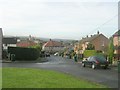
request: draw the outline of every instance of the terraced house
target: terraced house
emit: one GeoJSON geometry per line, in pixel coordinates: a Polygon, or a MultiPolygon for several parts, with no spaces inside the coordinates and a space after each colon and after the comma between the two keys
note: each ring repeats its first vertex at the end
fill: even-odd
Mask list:
{"type": "Polygon", "coordinates": [[[88,35],[84,38],[83,38],[79,41],[80,42],[76,44],[74,48],[74,50],[76,53],[83,54],[84,50],[86,50],[88,46],[89,42],[90,43],[95,47],[93,48],[97,51],[100,51],[105,52],[103,51],[107,48],[105,47],[108,47],[109,41],[109,39],[105,36],[104,35],[99,33],[99,31],[96,33],[98,34],[92,35],[89,37],[88,35]]]}
{"type": "Polygon", "coordinates": [[[0,60],[2,60],[2,40],[3,36],[2,32],[2,28],[0,28],[0,60]]]}

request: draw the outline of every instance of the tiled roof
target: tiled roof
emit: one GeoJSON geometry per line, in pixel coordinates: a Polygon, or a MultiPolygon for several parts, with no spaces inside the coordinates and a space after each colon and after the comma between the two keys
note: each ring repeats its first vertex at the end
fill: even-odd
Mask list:
{"type": "Polygon", "coordinates": [[[19,47],[28,47],[36,45],[37,44],[31,41],[20,41],[22,42],[18,42],[17,45],[19,47]]]}
{"type": "Polygon", "coordinates": [[[16,44],[17,42],[17,38],[15,37],[3,37],[3,44],[16,44]]]}
{"type": "Polygon", "coordinates": [[[62,47],[63,46],[62,43],[55,41],[49,40],[51,41],[49,41],[43,45],[46,47],[62,47]]]}
{"type": "Polygon", "coordinates": [[[104,35],[102,34],[97,34],[95,35],[94,35],[90,37],[82,38],[84,39],[80,40],[80,43],[89,42],[93,41],[95,39],[101,35],[104,35]]]}

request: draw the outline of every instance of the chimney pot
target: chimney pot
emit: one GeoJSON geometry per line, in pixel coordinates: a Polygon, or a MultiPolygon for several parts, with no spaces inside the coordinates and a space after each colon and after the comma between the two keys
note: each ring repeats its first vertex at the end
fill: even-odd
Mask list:
{"type": "Polygon", "coordinates": [[[96,33],[99,34],[99,31],[96,33]]]}

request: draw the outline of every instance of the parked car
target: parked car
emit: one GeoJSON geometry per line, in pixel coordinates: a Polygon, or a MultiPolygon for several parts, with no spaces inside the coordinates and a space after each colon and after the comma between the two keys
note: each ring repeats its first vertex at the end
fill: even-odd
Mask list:
{"type": "Polygon", "coordinates": [[[46,57],[50,57],[50,53],[46,53],[46,55],[45,53],[46,57]]]}
{"type": "Polygon", "coordinates": [[[92,56],[82,61],[82,66],[84,67],[89,66],[94,69],[98,67],[104,67],[105,70],[107,68],[109,63],[108,62],[103,56],[92,56]]]}
{"type": "Polygon", "coordinates": [[[58,56],[59,56],[59,53],[57,52],[53,55],[58,56]]]}

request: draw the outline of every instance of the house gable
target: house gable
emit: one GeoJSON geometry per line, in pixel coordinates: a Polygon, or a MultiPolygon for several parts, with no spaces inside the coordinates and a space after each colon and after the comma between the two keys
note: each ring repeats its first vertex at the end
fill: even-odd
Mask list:
{"type": "Polygon", "coordinates": [[[90,42],[95,46],[95,50],[102,50],[106,47],[108,46],[109,40],[109,39],[102,34],[101,34],[93,40],[90,42]]]}
{"type": "Polygon", "coordinates": [[[90,43],[94,45],[95,46],[95,50],[102,50],[106,47],[108,46],[109,40],[107,37],[102,34],[98,34],[94,35],[91,35],[91,37],[87,37],[82,39],[81,41],[80,39],[79,46],[81,46],[83,51],[86,50],[88,43],[90,43]]]}

